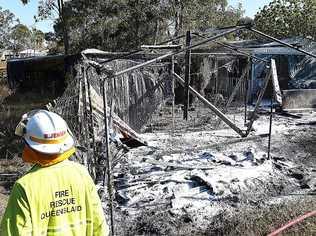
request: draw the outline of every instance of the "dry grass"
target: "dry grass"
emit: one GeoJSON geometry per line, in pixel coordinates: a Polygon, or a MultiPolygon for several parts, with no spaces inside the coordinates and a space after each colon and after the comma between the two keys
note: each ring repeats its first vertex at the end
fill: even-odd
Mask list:
{"type": "Polygon", "coordinates": [[[6,160],[4,159],[0,160],[0,219],[1,219],[4,213],[7,203],[10,192],[11,189],[15,181],[27,171],[30,167],[30,165],[23,163],[22,159],[18,156],[14,157],[16,158],[6,160]]]}
{"type": "Polygon", "coordinates": [[[6,208],[7,203],[9,196],[8,191],[2,186],[0,186],[0,222],[1,220],[3,215],[6,208]]]}
{"type": "MultiPolygon", "coordinates": [[[[9,159],[5,160],[6,159],[0,159],[0,174],[5,172],[10,173],[16,173],[20,175],[21,175],[31,166],[29,165],[24,163],[19,155],[16,155],[13,159],[9,159]]],[[[1,175],[0,177],[0,182],[1,180],[1,175]]]]}
{"type": "Polygon", "coordinates": [[[23,163],[20,153],[22,152],[23,144],[20,139],[15,136],[14,133],[15,128],[20,119],[23,114],[31,110],[41,108],[51,100],[51,98],[44,98],[38,94],[30,93],[11,93],[4,83],[0,81],[0,217],[1,218],[5,209],[10,191],[16,179],[23,174],[26,170],[30,168],[30,165],[23,163]],[[7,177],[1,174],[12,174],[11,176],[7,177]]]}
{"type": "Polygon", "coordinates": [[[11,94],[11,91],[8,87],[5,81],[0,79],[0,105],[3,101],[3,100],[11,94]]]}
{"type": "Polygon", "coordinates": [[[20,120],[22,115],[34,109],[40,109],[44,107],[47,103],[54,98],[48,97],[44,97],[40,95],[35,93],[25,92],[17,92],[5,98],[3,102],[0,107],[0,158],[5,158],[9,159],[14,157],[16,153],[21,152],[22,145],[21,140],[17,138],[14,134],[15,127],[20,120]]]}
{"type": "MultiPolygon", "coordinates": [[[[303,196],[292,198],[294,199],[282,203],[258,208],[248,208],[240,209],[233,214],[226,212],[224,212],[216,218],[209,227],[208,233],[205,235],[226,235],[230,236],[241,235],[266,235],[281,227],[288,222],[316,209],[316,198],[313,196],[307,196],[301,195],[303,196]]],[[[316,235],[316,217],[312,217],[286,230],[283,235],[316,235]]]]}
{"type": "MultiPolygon", "coordinates": [[[[207,217],[203,222],[197,221],[190,214],[187,218],[184,214],[181,217],[174,215],[168,210],[162,211],[161,208],[151,210],[144,212],[138,217],[130,221],[126,215],[119,221],[117,230],[119,235],[187,235],[204,236],[208,235],[231,236],[265,236],[270,233],[279,228],[288,222],[306,213],[316,209],[316,198],[313,196],[303,196],[294,197],[287,200],[283,199],[282,203],[270,205],[263,205],[255,207],[246,205],[242,205],[235,208],[228,207],[215,217],[207,217]]],[[[316,235],[316,217],[312,217],[286,230],[283,235],[316,235]]]]}

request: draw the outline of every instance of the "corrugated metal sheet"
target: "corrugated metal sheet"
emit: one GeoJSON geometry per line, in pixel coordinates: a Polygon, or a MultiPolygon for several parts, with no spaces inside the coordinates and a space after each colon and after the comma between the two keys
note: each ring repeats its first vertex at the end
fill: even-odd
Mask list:
{"type": "Polygon", "coordinates": [[[258,55],[306,55],[302,53],[290,48],[280,47],[265,47],[263,48],[259,48],[253,49],[253,54],[258,55]]]}
{"type": "MultiPolygon", "coordinates": [[[[295,50],[282,45],[277,42],[270,42],[272,43],[267,43],[259,45],[256,47],[252,49],[254,53],[254,54],[271,55],[277,55],[275,54],[284,55],[306,55],[295,50]]],[[[301,49],[314,53],[316,52],[316,42],[312,40],[301,37],[292,37],[294,38],[282,39],[283,42],[299,47],[301,49]]]]}
{"type": "MultiPolygon", "coordinates": [[[[306,47],[308,45],[315,45],[316,42],[310,39],[309,39],[302,37],[299,36],[290,38],[282,39],[282,41],[286,43],[303,47],[306,47]]],[[[267,43],[263,44],[263,46],[272,47],[279,46],[283,46],[276,42],[270,42],[272,43],[267,43]]]]}

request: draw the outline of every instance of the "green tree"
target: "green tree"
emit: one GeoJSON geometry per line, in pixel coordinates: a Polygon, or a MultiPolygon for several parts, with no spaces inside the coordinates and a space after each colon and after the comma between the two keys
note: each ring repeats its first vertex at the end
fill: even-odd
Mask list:
{"type": "Polygon", "coordinates": [[[12,28],[15,22],[18,22],[13,13],[12,13],[8,10],[2,10],[1,6],[0,9],[0,48],[8,48],[10,45],[10,36],[12,28]]]}
{"type": "MultiPolygon", "coordinates": [[[[87,1],[81,0],[67,2],[65,5],[65,12],[68,18],[71,51],[76,52],[89,47],[98,48],[111,51],[124,51],[129,50],[138,46],[142,43],[153,43],[162,37],[166,32],[166,26],[163,15],[167,13],[160,4],[160,0],[108,0],[110,1],[96,0],[87,1]]],[[[60,36],[61,30],[61,26],[58,22],[55,27],[56,34],[60,36]]]]}
{"type": "MultiPolygon", "coordinates": [[[[183,32],[188,29],[197,30],[203,30],[212,27],[231,25],[235,25],[242,14],[242,7],[235,9],[228,6],[226,0],[167,0],[163,1],[159,0],[91,0],[89,1],[81,0],[65,2],[65,14],[67,15],[69,30],[71,52],[77,52],[83,49],[91,47],[111,51],[127,51],[137,48],[142,44],[154,44],[167,38],[175,36],[183,32]]],[[[62,25],[58,21],[55,27],[56,35],[61,36],[62,30],[62,25]]]]}
{"type": "Polygon", "coordinates": [[[13,43],[12,48],[13,46],[14,51],[18,52],[17,51],[25,49],[29,47],[30,46],[31,38],[31,32],[28,28],[28,27],[22,24],[16,24],[12,29],[12,31],[10,37],[13,43]]]}
{"type": "Polygon", "coordinates": [[[52,42],[57,40],[56,37],[55,33],[51,32],[48,32],[44,34],[44,39],[47,41],[52,41],[52,42]]]}
{"type": "Polygon", "coordinates": [[[227,0],[170,0],[169,3],[170,20],[173,22],[175,35],[182,33],[187,30],[198,30],[203,31],[209,28],[222,27],[226,26],[235,25],[242,16],[244,12],[241,3],[236,9],[228,5],[227,0]]]}
{"type": "Polygon", "coordinates": [[[287,37],[298,36],[310,37],[316,39],[316,0],[273,0],[270,4],[265,6],[262,10],[255,15],[255,20],[256,28],[266,33],[279,38],[283,38],[287,37]]]}
{"type": "MultiPolygon", "coordinates": [[[[67,23],[67,19],[64,8],[64,0],[40,0],[39,2],[38,13],[37,17],[35,17],[37,21],[42,20],[49,19],[53,19],[57,21],[62,27],[62,37],[64,45],[64,50],[66,55],[68,54],[69,48],[68,30],[67,23]]],[[[31,1],[29,0],[21,0],[23,4],[27,4],[31,1]]]]}
{"type": "Polygon", "coordinates": [[[45,39],[45,35],[42,31],[35,28],[33,28],[31,32],[31,36],[33,48],[37,49],[41,49],[43,46],[44,41],[45,39]]]}
{"type": "Polygon", "coordinates": [[[51,32],[49,32],[44,34],[44,38],[46,42],[46,49],[48,49],[48,53],[51,54],[57,54],[63,51],[63,47],[57,37],[55,33],[51,32]]]}

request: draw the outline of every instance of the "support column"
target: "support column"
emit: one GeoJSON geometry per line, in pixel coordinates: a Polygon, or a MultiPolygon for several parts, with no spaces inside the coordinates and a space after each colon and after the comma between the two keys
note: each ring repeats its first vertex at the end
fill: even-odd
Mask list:
{"type": "Polygon", "coordinates": [[[87,155],[84,155],[84,159],[83,162],[86,167],[90,170],[90,151],[89,132],[88,120],[87,101],[87,97],[86,74],[86,67],[82,67],[81,70],[83,80],[82,83],[82,92],[83,114],[83,118],[82,123],[83,121],[84,139],[85,146],[87,149],[87,155]]]}
{"type": "MultiPolygon", "coordinates": [[[[188,120],[188,116],[189,100],[189,94],[190,78],[190,74],[191,56],[191,50],[189,49],[190,50],[186,50],[185,59],[185,79],[184,102],[184,112],[183,116],[184,120],[188,120]]],[[[191,43],[191,35],[190,31],[187,31],[186,36],[186,47],[190,47],[191,43]]]]}
{"type": "Polygon", "coordinates": [[[175,59],[173,55],[172,57],[172,61],[171,59],[172,63],[171,73],[172,79],[172,133],[174,136],[175,126],[175,80],[174,76],[175,70],[175,59]]]}
{"type": "Polygon", "coordinates": [[[107,189],[109,200],[110,222],[110,230],[111,236],[115,236],[114,227],[114,216],[113,195],[112,175],[111,154],[110,150],[109,131],[109,126],[108,120],[109,122],[109,116],[107,108],[107,94],[106,79],[104,79],[103,82],[102,90],[103,104],[104,126],[105,134],[105,148],[104,152],[105,156],[104,157],[106,160],[106,166],[104,170],[103,186],[105,187],[107,182],[107,189]]]}

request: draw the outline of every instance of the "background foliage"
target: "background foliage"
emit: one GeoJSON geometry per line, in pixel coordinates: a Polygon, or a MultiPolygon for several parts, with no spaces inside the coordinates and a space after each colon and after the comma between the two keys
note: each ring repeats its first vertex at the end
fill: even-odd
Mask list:
{"type": "Polygon", "coordinates": [[[315,40],[316,38],[316,0],[273,0],[270,4],[264,7],[261,11],[257,13],[255,17],[256,27],[260,30],[271,35],[279,38],[283,38],[297,36],[302,36],[311,38],[315,40]]]}
{"type": "MultiPolygon", "coordinates": [[[[31,42],[37,46],[45,39],[51,51],[55,53],[65,51],[65,53],[77,53],[86,48],[96,48],[108,51],[128,51],[138,48],[143,44],[155,44],[166,39],[182,34],[187,30],[203,32],[210,28],[222,27],[236,24],[244,14],[243,8],[241,4],[236,8],[229,6],[227,0],[88,0],[74,0],[70,1],[58,0],[40,0],[36,20],[54,19],[54,31],[44,35],[31,29],[31,34],[21,26],[12,28],[16,19],[12,13],[0,10],[0,47],[10,46],[14,48],[18,48],[31,42]]],[[[256,28],[278,38],[301,36],[316,39],[316,0],[274,0],[255,15],[256,28]]],[[[255,36],[246,32],[241,38],[249,39],[255,36]]],[[[21,0],[26,5],[30,0],[21,0]]]]}
{"type": "Polygon", "coordinates": [[[26,49],[30,48],[35,49],[39,49],[43,48],[44,38],[44,33],[36,28],[29,28],[25,25],[21,24],[14,14],[7,10],[3,10],[0,6],[0,49],[11,49],[16,52],[26,49]]]}

